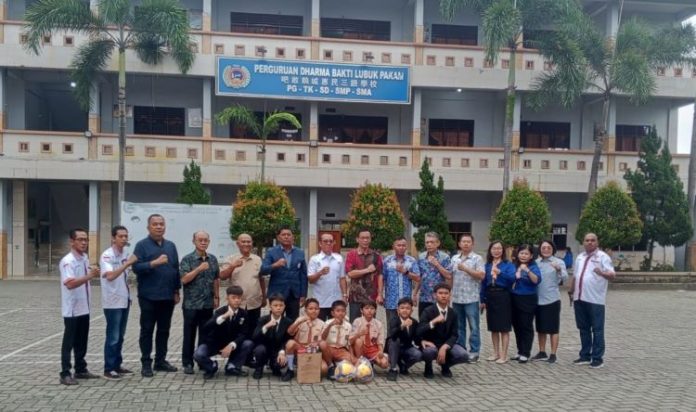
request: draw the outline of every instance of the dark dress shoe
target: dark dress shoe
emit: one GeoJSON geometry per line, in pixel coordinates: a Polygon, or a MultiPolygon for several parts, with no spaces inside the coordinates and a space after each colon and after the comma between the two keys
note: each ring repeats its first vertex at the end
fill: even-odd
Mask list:
{"type": "Polygon", "coordinates": [[[64,376],[60,377],[60,382],[61,384],[70,386],[71,385],[78,385],[78,384],[77,380],[70,375],[66,375],[68,376],[64,376]]]}
{"type": "Polygon", "coordinates": [[[230,368],[225,370],[225,375],[227,376],[231,376],[244,377],[248,376],[248,372],[245,371],[240,368],[230,368]]]}
{"type": "Polygon", "coordinates": [[[257,380],[258,380],[262,379],[263,375],[263,368],[256,368],[253,373],[252,377],[257,380]]]}
{"type": "Polygon", "coordinates": [[[149,366],[143,366],[141,370],[141,376],[149,378],[154,376],[154,374],[152,368],[149,366]]]}
{"type": "Polygon", "coordinates": [[[448,378],[452,378],[453,376],[453,375],[449,367],[447,367],[443,366],[441,369],[441,375],[444,377],[448,378]]]}
{"type": "Polygon", "coordinates": [[[430,379],[434,378],[434,375],[432,365],[430,365],[426,364],[425,367],[424,373],[424,377],[430,379]]]}
{"type": "Polygon", "coordinates": [[[78,379],[97,379],[100,377],[97,375],[93,374],[86,370],[82,372],[76,372],[75,374],[75,378],[78,379]]]}
{"type": "Polygon", "coordinates": [[[130,374],[134,373],[130,370],[125,368],[120,367],[116,370],[119,374],[123,375],[126,374],[130,374]]]}
{"type": "Polygon", "coordinates": [[[191,365],[184,365],[183,370],[184,374],[193,375],[194,373],[194,367],[191,365]]]}
{"type": "Polygon", "coordinates": [[[155,364],[154,369],[155,371],[168,372],[175,372],[179,369],[175,367],[165,360],[160,363],[155,364]]]}
{"type": "Polygon", "coordinates": [[[295,375],[294,371],[289,369],[282,375],[281,380],[281,381],[286,382],[287,382],[293,379],[295,375]]]}

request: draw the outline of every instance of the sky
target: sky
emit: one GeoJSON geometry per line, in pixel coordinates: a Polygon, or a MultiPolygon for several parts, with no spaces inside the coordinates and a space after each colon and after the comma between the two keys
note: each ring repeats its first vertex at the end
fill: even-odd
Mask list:
{"type": "MultiPolygon", "coordinates": [[[[679,120],[678,143],[677,153],[690,153],[690,143],[692,131],[693,116],[694,110],[694,105],[689,105],[681,108],[679,111],[679,120]]],[[[688,21],[696,25],[696,15],[688,21]]]]}

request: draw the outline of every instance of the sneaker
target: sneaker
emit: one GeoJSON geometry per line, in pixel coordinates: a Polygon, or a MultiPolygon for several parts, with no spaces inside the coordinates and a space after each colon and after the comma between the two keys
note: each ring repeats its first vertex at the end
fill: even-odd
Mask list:
{"type": "MultiPolygon", "coordinates": [[[[295,375],[294,370],[287,369],[285,373],[281,376],[281,381],[283,382],[287,382],[291,381],[294,377],[295,375]]],[[[333,376],[332,372],[329,376],[333,376]]]]}
{"type": "Polygon", "coordinates": [[[183,373],[189,375],[193,375],[194,373],[194,369],[193,365],[184,365],[183,368],[183,373]]]}
{"type": "Polygon", "coordinates": [[[390,369],[387,374],[387,380],[389,381],[393,381],[393,382],[397,381],[398,371],[395,369],[390,369]]]}
{"type": "Polygon", "coordinates": [[[100,377],[97,375],[93,374],[86,370],[85,371],[77,373],[75,373],[75,378],[78,379],[97,379],[100,377]]]}
{"type": "Polygon", "coordinates": [[[154,375],[153,370],[151,366],[143,366],[141,370],[141,376],[144,377],[153,377],[154,375]]]}
{"type": "Polygon", "coordinates": [[[480,358],[478,354],[472,354],[469,356],[468,363],[472,364],[477,363],[479,362],[480,358]]]}
{"type": "Polygon", "coordinates": [[[573,365],[579,366],[582,365],[586,365],[590,364],[590,360],[588,359],[579,358],[573,361],[573,365]]]}
{"type": "Polygon", "coordinates": [[[164,361],[155,364],[154,369],[155,371],[168,372],[175,372],[179,369],[175,367],[168,362],[168,361],[164,360],[164,361]]]}
{"type": "Polygon", "coordinates": [[[530,359],[533,361],[545,361],[549,359],[549,356],[543,351],[539,351],[535,356],[530,359]]]}
{"type": "Polygon", "coordinates": [[[424,376],[425,378],[430,379],[434,378],[434,376],[432,364],[427,364],[425,365],[424,376]]]}
{"type": "Polygon", "coordinates": [[[516,356],[510,358],[510,360],[514,361],[518,361],[520,359],[520,355],[519,354],[515,355],[516,356]]]}
{"type": "Polygon", "coordinates": [[[67,386],[74,385],[78,385],[78,383],[76,379],[71,375],[66,375],[68,376],[64,376],[60,377],[60,384],[67,385],[67,386]]]}
{"type": "Polygon", "coordinates": [[[252,375],[253,379],[260,380],[263,376],[263,367],[259,368],[255,368],[253,373],[252,375]]]}
{"type": "Polygon", "coordinates": [[[103,377],[108,380],[117,380],[121,379],[121,375],[119,375],[119,373],[115,371],[108,371],[103,374],[103,377]]]}
{"type": "Polygon", "coordinates": [[[450,367],[446,366],[442,366],[441,371],[441,375],[446,378],[452,378],[453,376],[450,367]]]}
{"type": "Polygon", "coordinates": [[[604,364],[602,360],[598,360],[594,359],[590,364],[590,368],[596,369],[604,367],[604,364]]]}
{"type": "Polygon", "coordinates": [[[229,367],[231,368],[226,368],[225,372],[225,376],[229,376],[244,377],[248,376],[248,372],[244,371],[243,369],[235,367],[229,367]]]}
{"type": "Polygon", "coordinates": [[[557,358],[556,354],[551,354],[548,359],[547,362],[551,364],[553,364],[557,362],[557,358]]]}
{"type": "Polygon", "coordinates": [[[517,358],[518,362],[521,363],[527,363],[529,359],[528,357],[519,355],[517,358]]]}
{"type": "Polygon", "coordinates": [[[119,367],[116,371],[121,375],[127,374],[131,374],[134,373],[130,370],[122,367],[119,367]]]}

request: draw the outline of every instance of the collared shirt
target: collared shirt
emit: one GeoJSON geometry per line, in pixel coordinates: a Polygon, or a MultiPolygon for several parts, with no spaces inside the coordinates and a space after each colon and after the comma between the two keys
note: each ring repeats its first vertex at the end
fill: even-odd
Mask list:
{"type": "Polygon", "coordinates": [[[326,254],[322,252],[311,257],[308,266],[308,274],[312,275],[318,272],[325,267],[329,266],[329,273],[325,275],[320,276],[318,280],[312,284],[312,296],[319,301],[320,308],[330,308],[333,302],[342,299],[342,293],[340,287],[340,279],[345,277],[344,265],[342,256],[337,253],[326,254]]]}
{"type": "Polygon", "coordinates": [[[200,256],[195,250],[186,256],[185,255],[180,264],[180,276],[183,277],[188,273],[200,266],[205,260],[210,265],[208,269],[199,273],[193,280],[188,283],[183,285],[184,295],[182,307],[185,309],[209,309],[214,308],[214,282],[219,276],[219,269],[218,262],[215,256],[211,254],[204,256],[200,256]]]}
{"type": "Polygon", "coordinates": [[[311,321],[302,322],[298,327],[296,331],[293,339],[302,345],[308,345],[312,343],[317,343],[321,340],[321,336],[323,329],[325,326],[325,322],[318,318],[311,321]]]}
{"type": "Polygon", "coordinates": [[[349,348],[350,345],[349,340],[352,329],[352,326],[350,322],[344,319],[343,323],[340,325],[331,325],[333,319],[328,320],[324,326],[324,331],[326,328],[330,328],[329,332],[325,341],[329,346],[338,348],[341,347],[349,348]]]}
{"type": "Polygon", "coordinates": [[[125,264],[129,256],[125,249],[118,253],[114,247],[110,247],[103,252],[100,259],[100,275],[102,308],[107,309],[123,309],[128,308],[130,297],[130,293],[127,281],[128,274],[131,270],[127,269],[116,278],[112,280],[108,280],[104,275],[108,272],[114,271],[125,264]]]}
{"type": "Polygon", "coordinates": [[[591,255],[586,252],[580,253],[576,259],[574,267],[574,279],[575,285],[573,299],[601,305],[605,305],[608,286],[608,280],[594,272],[594,268],[599,268],[604,272],[609,272],[614,273],[614,268],[610,257],[604,252],[600,250],[595,250],[591,255]],[[588,261],[585,267],[586,259],[588,261]]]}
{"type": "Polygon", "coordinates": [[[175,244],[169,240],[163,239],[160,245],[151,237],[149,236],[137,243],[133,252],[138,258],[138,262],[133,265],[133,271],[137,276],[138,297],[156,301],[169,300],[174,300],[174,294],[181,289],[181,285],[179,273],[179,259],[175,244]],[[158,258],[163,254],[167,256],[168,263],[155,267],[150,267],[150,262],[158,258]]]}
{"type": "Polygon", "coordinates": [[[243,265],[234,269],[230,279],[230,284],[236,286],[240,286],[244,292],[240,307],[250,310],[254,310],[262,306],[263,300],[263,294],[260,283],[261,258],[254,254],[250,254],[247,258],[240,254],[235,254],[228,257],[223,265],[223,270],[233,262],[240,258],[244,259],[243,265]]]}
{"type": "Polygon", "coordinates": [[[554,256],[551,256],[547,258],[538,257],[536,261],[542,275],[541,282],[537,285],[538,303],[540,305],[547,305],[555,302],[561,299],[560,295],[559,286],[561,282],[567,280],[568,275],[564,261],[554,256]],[[554,263],[556,264],[561,268],[558,272],[552,265],[554,263]]]}
{"type": "Polygon", "coordinates": [[[219,325],[223,324],[226,320],[233,320],[237,314],[239,310],[240,309],[232,309],[234,308],[228,306],[228,311],[224,313],[216,318],[216,324],[219,325]],[[231,311],[232,313],[230,316],[226,318],[225,315],[231,311]]]}
{"type": "Polygon", "coordinates": [[[459,269],[459,263],[464,264],[464,266],[473,270],[483,272],[485,271],[485,263],[483,257],[471,251],[467,256],[462,256],[461,252],[451,258],[453,273],[452,302],[460,304],[467,304],[479,301],[480,289],[481,281],[472,277],[466,272],[459,269]]]}
{"type": "Polygon", "coordinates": [[[408,276],[409,272],[420,276],[420,269],[416,259],[408,255],[399,258],[394,254],[386,257],[383,262],[383,268],[384,296],[385,299],[384,304],[385,309],[397,309],[398,301],[402,298],[407,297],[411,297],[413,282],[408,276]],[[408,272],[402,274],[395,269],[400,262],[408,272]]]}
{"type": "MultiPolygon", "coordinates": [[[[430,263],[427,259],[427,252],[422,252],[419,256],[418,264],[420,269],[421,278],[420,287],[420,293],[419,302],[434,302],[433,293],[436,285],[446,282],[446,280],[440,273],[437,268],[430,263]]],[[[445,253],[438,250],[436,257],[440,264],[445,270],[450,271],[452,270],[451,258],[445,253]]]]}
{"type": "Polygon", "coordinates": [[[88,274],[88,256],[85,254],[79,255],[72,251],[60,260],[59,266],[61,277],[61,293],[62,317],[75,317],[90,314],[90,306],[91,286],[89,281],[73,289],[68,289],[66,283],[71,279],[75,279],[83,277],[88,274]]]}
{"type": "MultiPolygon", "coordinates": [[[[530,261],[527,265],[528,270],[520,270],[520,278],[514,281],[511,288],[511,293],[515,295],[533,295],[537,293],[537,287],[543,278],[539,268],[534,261],[530,261]],[[537,282],[534,283],[528,273],[532,273],[537,276],[537,282]]],[[[517,272],[518,266],[515,269],[515,277],[517,272]]]]}
{"type": "Polygon", "coordinates": [[[371,249],[364,251],[358,249],[354,249],[347,254],[345,264],[345,274],[357,269],[359,270],[367,268],[372,264],[375,266],[376,270],[357,279],[350,279],[349,286],[350,295],[348,300],[352,303],[361,303],[375,300],[377,296],[377,276],[381,275],[383,268],[382,257],[376,252],[371,249]]]}
{"type": "Polygon", "coordinates": [[[366,340],[365,344],[366,346],[385,345],[385,338],[384,329],[382,323],[378,319],[374,318],[369,322],[362,316],[353,321],[351,336],[354,336],[361,331],[363,325],[367,325],[368,333],[365,337],[369,336],[369,344],[366,340]]]}

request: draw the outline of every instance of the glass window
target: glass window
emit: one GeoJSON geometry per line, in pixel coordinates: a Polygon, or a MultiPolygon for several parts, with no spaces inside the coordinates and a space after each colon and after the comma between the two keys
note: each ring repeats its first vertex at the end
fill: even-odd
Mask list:
{"type": "Polygon", "coordinates": [[[303,16],[298,16],[271,14],[247,13],[231,12],[231,32],[281,35],[302,36],[303,32],[303,16]]]}
{"type": "Polygon", "coordinates": [[[428,144],[431,146],[469,147],[473,147],[474,139],[474,120],[444,119],[430,119],[429,122],[428,144]]]}
{"type": "Polygon", "coordinates": [[[615,150],[621,152],[638,152],[640,149],[641,139],[649,134],[650,127],[642,125],[616,125],[616,139],[615,150]]]}
{"type": "Polygon", "coordinates": [[[359,143],[364,144],[386,144],[388,132],[388,117],[359,116],[337,115],[319,115],[319,136],[321,141],[329,142],[359,143]]]}
{"type": "MultiPolygon", "coordinates": [[[[301,132],[288,122],[283,121],[279,123],[278,130],[269,134],[267,140],[288,141],[298,141],[302,140],[301,136],[301,132]]],[[[237,124],[230,122],[229,127],[231,138],[254,139],[260,139],[252,130],[237,124]]],[[[264,112],[253,112],[259,122],[262,122],[264,117],[264,112]]],[[[301,124],[303,119],[299,113],[292,113],[301,124]]]]}
{"type": "Polygon", "coordinates": [[[441,24],[433,24],[431,28],[431,42],[435,44],[446,44],[469,45],[478,45],[478,26],[472,26],[449,25],[441,24]]]}
{"type": "Polygon", "coordinates": [[[520,134],[521,136],[521,146],[527,148],[545,149],[550,148],[564,148],[568,149],[570,146],[570,123],[546,122],[534,122],[522,121],[520,134]]]}
{"type": "Polygon", "coordinates": [[[379,21],[337,18],[321,18],[321,37],[369,40],[391,41],[391,23],[388,21],[379,21]]]}
{"type": "Polygon", "coordinates": [[[148,135],[174,135],[185,136],[185,109],[181,108],[161,107],[135,106],[133,110],[134,116],[134,133],[148,135]]]}

